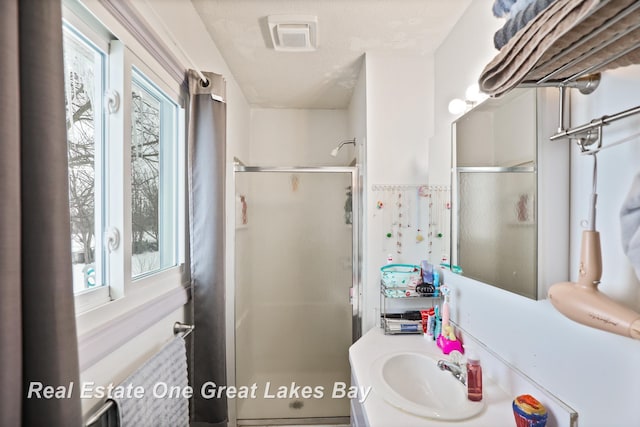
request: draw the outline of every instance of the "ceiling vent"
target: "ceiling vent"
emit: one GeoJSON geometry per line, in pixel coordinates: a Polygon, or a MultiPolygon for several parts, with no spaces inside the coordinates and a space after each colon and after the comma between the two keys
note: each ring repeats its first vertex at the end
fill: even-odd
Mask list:
{"type": "Polygon", "coordinates": [[[267,19],[269,30],[274,49],[277,51],[300,52],[316,50],[318,42],[317,21],[317,16],[293,15],[271,15],[267,19]]]}

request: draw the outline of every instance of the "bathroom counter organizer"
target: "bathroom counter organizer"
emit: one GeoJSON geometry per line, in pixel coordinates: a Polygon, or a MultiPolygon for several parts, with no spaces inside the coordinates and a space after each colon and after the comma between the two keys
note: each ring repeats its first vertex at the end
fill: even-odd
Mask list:
{"type": "Polygon", "coordinates": [[[423,333],[421,320],[414,320],[391,318],[388,305],[389,301],[413,301],[413,304],[418,303],[421,309],[428,309],[437,305],[441,302],[442,296],[441,292],[417,294],[414,288],[399,286],[387,286],[381,279],[380,288],[381,327],[386,335],[403,334],[421,334],[423,333]],[[391,323],[400,323],[408,326],[397,330],[390,327],[391,323]]]}

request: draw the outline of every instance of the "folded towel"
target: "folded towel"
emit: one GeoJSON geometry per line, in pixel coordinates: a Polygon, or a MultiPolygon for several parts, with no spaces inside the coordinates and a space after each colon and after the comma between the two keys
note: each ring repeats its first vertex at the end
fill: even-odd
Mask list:
{"type": "Polygon", "coordinates": [[[511,18],[506,22],[504,26],[495,33],[494,38],[494,46],[499,50],[521,29],[526,26],[529,22],[556,0],[531,0],[525,6],[525,7],[514,14],[514,10],[517,5],[512,8],[511,18]]]}
{"type": "Polygon", "coordinates": [[[174,387],[184,390],[188,386],[187,365],[185,343],[183,338],[178,337],[166,344],[158,353],[148,360],[136,371],[119,385],[126,387],[130,385],[143,388],[145,394],[140,398],[131,397],[113,398],[118,408],[119,420],[119,427],[189,427],[189,416],[188,399],[183,397],[160,397],[164,390],[169,390],[174,387]],[[167,385],[165,389],[161,383],[167,385]]]}
{"type": "Polygon", "coordinates": [[[495,0],[492,9],[494,16],[500,18],[504,18],[509,19],[513,18],[516,14],[523,10],[530,4],[536,0],[495,0]]]}
{"type": "Polygon", "coordinates": [[[514,35],[482,72],[479,81],[480,90],[494,97],[500,96],[524,81],[536,81],[553,71],[562,70],[553,76],[553,80],[568,78],[590,66],[594,66],[593,72],[632,64],[640,63],[640,48],[635,48],[640,41],[640,30],[632,31],[624,36],[615,36],[640,21],[640,10],[635,10],[600,33],[596,33],[608,21],[625,11],[636,0],[618,0],[604,3],[600,0],[557,0],[551,4],[514,35]],[[598,48],[607,39],[616,41],[600,50],[598,48]],[[571,61],[588,52],[589,56],[574,63],[571,61]],[[618,53],[622,54],[620,58],[602,63],[618,53]],[[568,54],[564,50],[571,46],[577,47],[568,54]],[[592,34],[598,34],[594,37],[587,37],[592,34]]]}
{"type": "Polygon", "coordinates": [[[516,1],[511,8],[507,17],[510,19],[514,17],[519,13],[529,6],[531,4],[535,2],[537,0],[516,0],[516,1]]]}
{"type": "Polygon", "coordinates": [[[640,172],[635,177],[628,194],[622,206],[620,214],[621,229],[623,250],[631,262],[636,272],[636,276],[640,279],[640,172]]]}
{"type": "Polygon", "coordinates": [[[495,0],[495,1],[492,7],[492,11],[495,17],[501,18],[507,16],[510,12],[510,11],[514,4],[518,0],[495,0]]]}

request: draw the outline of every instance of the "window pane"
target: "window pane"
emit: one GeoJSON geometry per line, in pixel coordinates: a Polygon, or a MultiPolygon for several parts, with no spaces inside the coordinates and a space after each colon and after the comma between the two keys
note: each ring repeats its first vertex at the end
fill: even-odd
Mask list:
{"type": "Polygon", "coordinates": [[[131,175],[132,195],[132,277],[158,271],[176,265],[176,218],[175,173],[177,160],[175,153],[177,142],[176,122],[177,106],[138,73],[134,72],[134,81],[132,87],[132,143],[131,148],[132,170],[131,175]]]}
{"type": "Polygon", "coordinates": [[[99,241],[101,226],[100,204],[96,196],[100,194],[96,177],[100,170],[97,166],[102,137],[101,102],[104,55],[76,34],[73,30],[64,27],[64,40],[65,95],[69,172],[69,200],[70,204],[73,281],[74,292],[102,285],[101,275],[102,267],[100,261],[101,253],[99,241]]]}

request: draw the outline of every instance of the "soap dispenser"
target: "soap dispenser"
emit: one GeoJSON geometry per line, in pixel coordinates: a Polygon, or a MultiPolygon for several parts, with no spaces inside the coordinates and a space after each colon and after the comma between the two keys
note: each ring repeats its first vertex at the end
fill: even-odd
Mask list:
{"type": "Polygon", "coordinates": [[[479,358],[473,348],[465,348],[467,357],[467,393],[469,401],[481,401],[483,397],[482,374],[482,369],[479,358]]]}

